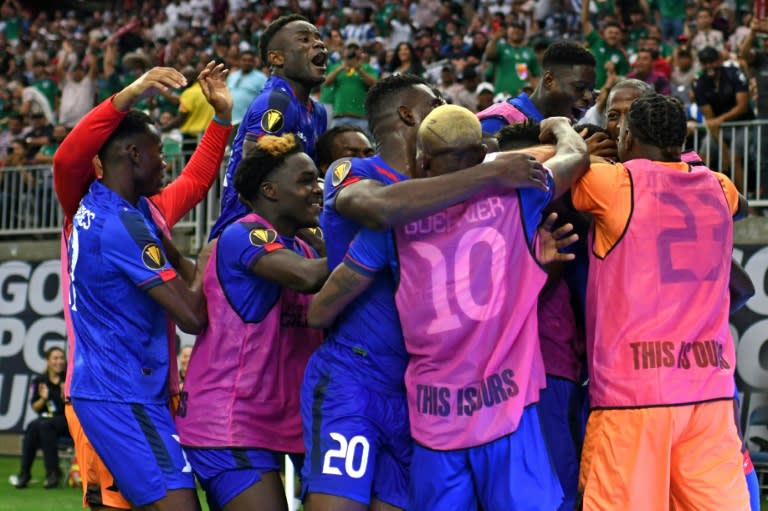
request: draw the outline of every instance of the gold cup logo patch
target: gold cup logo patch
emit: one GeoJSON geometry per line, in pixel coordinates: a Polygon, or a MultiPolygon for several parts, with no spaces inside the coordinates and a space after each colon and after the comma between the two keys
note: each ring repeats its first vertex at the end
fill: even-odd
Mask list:
{"type": "Polygon", "coordinates": [[[269,109],[262,115],[261,122],[261,129],[267,133],[275,133],[281,130],[284,124],[284,116],[279,110],[269,109]]]}
{"type": "Polygon", "coordinates": [[[165,257],[160,247],[155,243],[148,243],[142,250],[142,261],[147,268],[151,270],[160,270],[166,265],[165,257]]]}
{"type": "Polygon", "coordinates": [[[332,175],[332,182],[333,186],[338,186],[342,183],[349,173],[351,169],[351,163],[348,159],[339,163],[334,169],[332,175]]]}
{"type": "Polygon", "coordinates": [[[277,232],[271,229],[257,228],[253,228],[250,232],[249,236],[251,244],[255,246],[260,246],[268,244],[275,242],[277,238],[277,232]]]}

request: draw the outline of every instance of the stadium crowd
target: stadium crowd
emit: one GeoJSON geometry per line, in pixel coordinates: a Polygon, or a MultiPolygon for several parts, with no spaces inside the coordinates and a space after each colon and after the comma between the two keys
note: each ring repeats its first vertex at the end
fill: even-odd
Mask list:
{"type": "MultiPolygon", "coordinates": [[[[52,189],[64,212],[61,277],[68,339],[64,413],[83,474],[84,504],[96,508],[199,509],[194,478],[203,486],[211,509],[286,509],[279,469],[283,454],[301,468],[301,497],[307,510],[751,510],[760,508],[755,475],[735,419],[735,351],[727,316],[755,291],[732,258],[733,222],[747,215],[747,199],[726,175],[710,168],[689,144],[690,122],[703,124],[713,141],[724,123],[761,116],[760,91],[768,17],[751,18],[751,7],[716,2],[594,2],[576,6],[542,1],[362,3],[166,1],[122,4],[84,18],[76,13],[34,14],[7,0],[2,8],[8,121],[9,164],[52,163],[52,189]],[[225,161],[220,215],[195,262],[183,257],[172,241],[172,227],[206,195],[225,161]],[[179,377],[174,326],[198,337],[179,377]],[[165,187],[166,158],[175,151],[188,153],[179,177],[165,187]]],[[[18,480],[28,485],[28,451],[18,480]]],[[[737,153],[735,175],[745,172],[737,153]]]]}
{"type": "Polygon", "coordinates": [[[211,58],[231,68],[230,83],[235,99],[235,125],[266,80],[268,68],[256,51],[260,35],[271,20],[285,12],[301,12],[317,25],[329,50],[329,74],[318,92],[333,124],[365,125],[363,103],[365,92],[377,79],[403,72],[421,75],[438,86],[449,101],[476,111],[523,91],[531,93],[540,77],[540,56],[552,40],[565,38],[585,42],[598,60],[596,87],[598,109],[604,102],[607,90],[622,77],[637,77],[653,85],[658,92],[674,95],[690,106],[690,120],[705,122],[714,132],[722,122],[768,116],[768,111],[758,91],[767,89],[764,52],[766,28],[754,20],[750,3],[714,1],[592,1],[582,13],[577,2],[502,0],[485,2],[413,1],[296,2],[179,0],[113,2],[108,10],[89,12],[34,12],[14,0],[3,0],[0,27],[0,162],[7,166],[49,162],[61,139],[88,110],[155,65],[173,66],[187,76],[189,85],[140,104],[167,134],[168,151],[177,152],[182,137],[198,137],[212,116],[193,79],[211,58]],[[700,77],[722,66],[722,85],[700,77]],[[709,46],[717,52],[705,52],[703,62],[699,53],[709,46]]]}

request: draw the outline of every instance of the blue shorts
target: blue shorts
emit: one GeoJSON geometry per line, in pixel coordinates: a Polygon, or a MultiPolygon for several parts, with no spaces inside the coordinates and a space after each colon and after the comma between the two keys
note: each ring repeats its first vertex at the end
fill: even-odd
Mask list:
{"type": "Polygon", "coordinates": [[[510,434],[487,444],[471,448],[447,451],[435,451],[416,444],[414,448],[413,467],[419,467],[411,472],[409,511],[556,511],[564,498],[557,476],[552,467],[538,419],[536,404],[525,409],[517,430],[510,434]]]}
{"type": "MultiPolygon", "coordinates": [[[[302,474],[302,499],[309,493],[322,493],[350,499],[368,505],[373,498],[404,509],[408,498],[408,479],[413,446],[410,435],[406,400],[404,392],[378,392],[368,384],[348,380],[348,376],[335,365],[328,364],[315,353],[310,360],[306,370],[302,389],[301,406],[306,454],[302,474]]],[[[351,364],[357,356],[349,349],[351,364]]],[[[342,353],[348,348],[338,347],[342,353]]]]}
{"type": "Polygon", "coordinates": [[[560,508],[561,511],[572,511],[575,507],[578,489],[580,450],[579,432],[580,428],[579,415],[581,408],[580,395],[577,383],[563,378],[546,375],[546,389],[542,390],[539,402],[537,406],[542,431],[548,447],[551,459],[560,482],[564,495],[563,503],[560,508]]]}
{"type": "Polygon", "coordinates": [[[112,475],[119,491],[135,507],[147,505],[164,498],[170,490],[195,488],[192,470],[181,447],[173,419],[167,405],[154,405],[119,403],[72,398],[72,406],[79,419],[84,432],[112,475]]]}
{"type": "MultiPolygon", "coordinates": [[[[212,511],[220,510],[233,499],[248,488],[262,480],[262,474],[280,470],[283,454],[263,449],[227,448],[192,448],[186,447],[185,451],[193,470],[205,492],[209,507],[212,511]]],[[[303,456],[299,455],[290,455],[295,466],[301,467],[303,456]]]]}

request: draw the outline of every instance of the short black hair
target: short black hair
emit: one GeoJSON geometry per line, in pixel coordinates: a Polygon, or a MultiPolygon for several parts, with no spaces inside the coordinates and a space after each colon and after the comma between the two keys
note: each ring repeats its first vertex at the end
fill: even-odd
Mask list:
{"type": "Polygon", "coordinates": [[[516,123],[503,127],[496,135],[500,150],[504,151],[520,149],[530,147],[539,144],[540,126],[538,123],[531,121],[524,121],[526,122],[516,123]]]}
{"type": "Polygon", "coordinates": [[[334,138],[339,135],[350,132],[356,132],[361,134],[368,138],[364,130],[357,126],[351,125],[340,125],[332,128],[324,133],[316,142],[315,147],[317,165],[321,168],[328,165],[333,162],[336,158],[332,155],[334,138]]]}
{"type": "Polygon", "coordinates": [[[627,117],[628,127],[632,134],[642,142],[659,148],[682,147],[687,137],[686,113],[683,104],[676,98],[655,93],[638,98],[632,102],[627,117]]]}
{"type": "Polygon", "coordinates": [[[377,82],[370,88],[366,96],[365,103],[365,107],[368,117],[370,129],[374,129],[375,121],[381,114],[383,109],[392,107],[390,99],[395,95],[406,89],[420,85],[424,85],[434,90],[434,88],[424,79],[418,76],[406,73],[402,74],[392,75],[377,82]]]}
{"type": "Polygon", "coordinates": [[[553,67],[560,66],[565,66],[570,67],[580,65],[592,67],[596,67],[596,61],[592,53],[579,44],[568,41],[558,41],[551,44],[544,53],[542,59],[542,66],[543,70],[549,70],[553,67]]]}
{"type": "Polygon", "coordinates": [[[716,62],[720,58],[720,54],[717,49],[711,46],[707,46],[701,50],[698,54],[699,61],[704,64],[709,63],[716,62]]]}
{"type": "Polygon", "coordinates": [[[287,16],[282,16],[270,23],[264,31],[259,41],[259,50],[262,61],[264,64],[268,64],[268,60],[267,55],[269,47],[271,41],[278,32],[289,23],[296,21],[302,21],[309,22],[308,19],[301,15],[296,14],[292,14],[287,16]]]}
{"type": "Polygon", "coordinates": [[[245,156],[237,166],[234,176],[233,185],[238,194],[243,198],[250,201],[258,196],[260,186],[268,175],[280,167],[290,155],[303,152],[303,147],[301,141],[291,133],[280,136],[263,136],[245,156]]]}
{"type": "Polygon", "coordinates": [[[153,125],[153,121],[146,113],[136,110],[130,110],[98,151],[98,155],[104,166],[108,153],[112,146],[121,141],[138,134],[151,134],[149,127],[153,125]]]}

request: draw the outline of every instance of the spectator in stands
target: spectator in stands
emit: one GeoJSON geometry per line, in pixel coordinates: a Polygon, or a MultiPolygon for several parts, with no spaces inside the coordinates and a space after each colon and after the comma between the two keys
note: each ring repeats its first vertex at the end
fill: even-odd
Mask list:
{"type": "Polygon", "coordinates": [[[454,68],[451,64],[446,64],[441,68],[440,81],[437,87],[440,91],[448,103],[457,104],[457,99],[460,92],[463,88],[462,84],[456,81],[456,73],[454,68]]]}
{"type": "Polygon", "coordinates": [[[514,21],[506,28],[506,39],[501,39],[505,35],[502,27],[492,34],[491,39],[486,48],[486,59],[494,63],[494,87],[496,92],[516,96],[525,88],[536,88],[540,71],[538,60],[532,48],[525,42],[525,24],[521,21],[514,21]]]}
{"type": "Polygon", "coordinates": [[[675,41],[684,31],[685,9],[685,2],[681,0],[657,0],[656,5],[658,8],[658,13],[657,20],[660,24],[662,35],[664,41],[675,41]]]}
{"type": "Polygon", "coordinates": [[[401,43],[396,49],[389,70],[389,74],[413,74],[419,76],[423,74],[425,70],[419,58],[416,54],[413,47],[410,43],[401,43]]]}
{"type": "Polygon", "coordinates": [[[26,488],[31,478],[31,468],[38,448],[43,451],[46,473],[44,487],[48,489],[58,487],[61,477],[57,447],[59,437],[69,436],[67,424],[64,414],[63,388],[66,365],[65,353],[61,348],[56,347],[46,350],[46,372],[34,378],[30,387],[30,402],[32,409],[40,416],[27,426],[22,443],[21,467],[16,484],[16,488],[26,488]]]}
{"type": "Polygon", "coordinates": [[[473,66],[464,67],[462,74],[462,88],[456,95],[454,103],[467,108],[473,112],[477,112],[477,88],[480,82],[480,78],[475,67],[473,66]]]}
{"type": "Polygon", "coordinates": [[[488,43],[488,39],[485,32],[478,30],[472,34],[472,41],[467,51],[467,64],[473,65],[477,65],[481,63],[488,43]]]}
{"type": "Polygon", "coordinates": [[[648,33],[648,18],[646,12],[639,4],[629,9],[630,24],[626,27],[626,31],[628,42],[628,47],[635,51],[640,47],[640,41],[646,37],[648,33]]]}
{"type": "Polygon", "coordinates": [[[68,131],[66,127],[60,124],[53,127],[52,135],[49,139],[39,150],[35,155],[33,160],[35,164],[44,164],[53,162],[53,156],[61,143],[68,133],[68,131]]]}
{"type": "Polygon", "coordinates": [[[450,42],[441,48],[440,53],[441,58],[447,59],[452,61],[455,60],[459,60],[464,61],[469,46],[465,43],[461,34],[457,32],[452,35],[450,39],[450,42]]]}
{"type": "Polygon", "coordinates": [[[345,41],[349,41],[353,40],[358,42],[358,44],[365,44],[374,39],[376,35],[372,24],[365,21],[364,9],[353,9],[350,18],[349,23],[342,28],[342,35],[345,41]]]}
{"type": "Polygon", "coordinates": [[[691,40],[691,46],[694,52],[700,52],[707,47],[711,47],[715,49],[719,52],[723,52],[724,46],[723,34],[720,30],[712,29],[713,18],[712,10],[702,7],[698,9],[696,16],[696,34],[691,40]]]}
{"type": "Polygon", "coordinates": [[[63,52],[58,61],[57,70],[61,85],[61,98],[58,118],[60,123],[64,124],[67,128],[71,128],[89,111],[93,108],[95,99],[95,78],[97,67],[93,55],[89,53],[87,61],[77,61],[72,46],[68,41],[63,41],[63,52]],[[68,71],[67,67],[74,58],[76,64],[68,71]]]}
{"type": "Polygon", "coordinates": [[[334,118],[332,126],[337,126],[346,124],[356,126],[366,132],[368,131],[368,123],[366,118],[365,99],[368,90],[378,79],[378,72],[365,61],[365,55],[356,41],[349,41],[346,46],[343,63],[329,65],[324,86],[334,88],[333,105],[334,118]]]}
{"type": "MultiPolygon", "coordinates": [[[[740,56],[749,66],[750,73],[756,85],[757,97],[755,102],[757,118],[763,120],[768,119],[768,52],[765,48],[765,42],[768,37],[768,18],[760,19],[754,17],[750,23],[750,30],[744,39],[740,48],[740,56]]],[[[763,128],[761,131],[760,160],[754,161],[755,164],[760,163],[762,184],[766,182],[765,170],[768,159],[768,129],[763,128]]]]}
{"type": "MultiPolygon", "coordinates": [[[[698,55],[702,67],[703,73],[694,86],[696,102],[704,117],[708,134],[703,143],[699,154],[709,146],[711,151],[717,149],[717,143],[721,125],[726,122],[748,120],[754,117],[749,107],[748,83],[745,74],[737,67],[723,65],[723,55],[714,47],[705,47],[698,55]]],[[[737,130],[735,138],[731,136],[731,130],[724,130],[722,148],[724,165],[729,165],[731,155],[729,146],[735,150],[734,182],[739,189],[743,186],[742,158],[745,140],[742,130],[737,130]]],[[[717,161],[710,152],[710,162],[717,161]]]]}
{"type": "Polygon", "coordinates": [[[671,85],[674,96],[681,100],[686,107],[691,103],[692,89],[693,84],[697,76],[697,71],[694,65],[694,58],[689,46],[685,45],[680,45],[675,49],[672,60],[672,68],[671,85]]]}
{"type": "Polygon", "coordinates": [[[232,116],[232,123],[236,131],[251,102],[261,91],[267,79],[266,75],[255,66],[257,61],[255,51],[247,50],[240,53],[239,60],[239,69],[231,72],[227,78],[227,85],[232,95],[234,102],[232,116]]]}
{"type": "Polygon", "coordinates": [[[389,34],[389,48],[396,48],[401,43],[411,41],[415,31],[410,19],[408,11],[406,8],[401,6],[394,11],[394,16],[390,19],[389,24],[390,31],[389,34]]]}
{"type": "MultiPolygon", "coordinates": [[[[32,85],[38,89],[46,98],[51,112],[55,112],[58,106],[59,87],[50,74],[46,71],[46,62],[42,60],[35,60],[32,71],[32,85]]],[[[54,123],[53,116],[49,120],[54,123]]]]}
{"type": "Polygon", "coordinates": [[[611,66],[617,75],[624,76],[629,72],[629,64],[625,53],[621,47],[621,26],[615,22],[604,23],[601,34],[597,31],[590,21],[588,1],[583,1],[581,15],[582,32],[596,61],[596,69],[595,88],[601,89],[605,83],[608,71],[607,66],[611,66]]]}
{"type": "Polygon", "coordinates": [[[50,106],[46,97],[39,89],[31,85],[26,76],[21,75],[18,81],[13,83],[16,87],[13,93],[20,103],[18,110],[19,113],[25,116],[29,116],[37,114],[41,114],[49,123],[53,123],[55,119],[54,112],[50,106]]]}
{"type": "Polygon", "coordinates": [[[482,82],[477,86],[476,93],[476,97],[477,99],[475,107],[473,110],[477,112],[482,111],[491,106],[493,103],[495,92],[493,84],[486,82],[482,82]]]}
{"type": "Polygon", "coordinates": [[[184,138],[184,150],[191,149],[195,146],[199,137],[214,117],[214,109],[207,101],[197,78],[197,71],[190,66],[181,71],[190,85],[181,93],[178,114],[170,123],[163,125],[163,130],[171,130],[178,127],[184,138]]]}
{"type": "Polygon", "coordinates": [[[26,134],[25,141],[27,148],[26,160],[33,161],[40,148],[49,143],[53,134],[53,125],[49,123],[45,116],[41,113],[35,113],[30,116],[32,129],[26,134]]]}
{"type": "Polygon", "coordinates": [[[637,58],[634,67],[634,71],[627,74],[627,78],[635,78],[645,82],[653,86],[656,92],[661,94],[668,95],[672,94],[670,83],[666,76],[654,71],[653,66],[657,56],[652,49],[642,48],[637,51],[637,58]]]}

